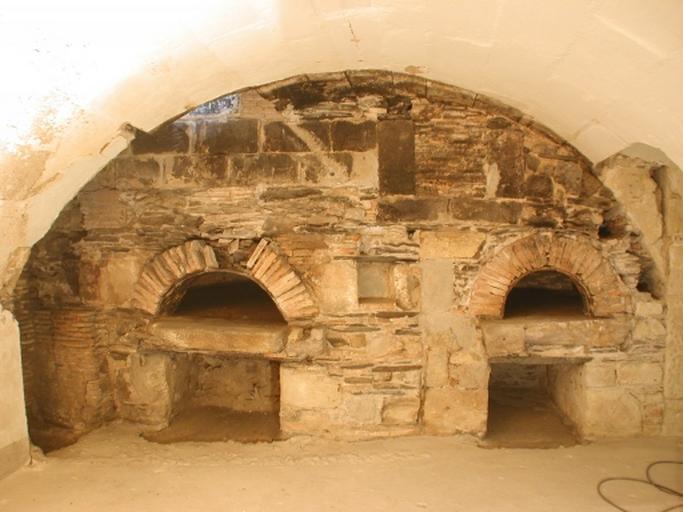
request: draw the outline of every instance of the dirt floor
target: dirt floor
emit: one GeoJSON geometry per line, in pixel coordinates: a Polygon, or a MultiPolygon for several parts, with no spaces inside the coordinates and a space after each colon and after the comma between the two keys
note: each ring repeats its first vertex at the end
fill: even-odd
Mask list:
{"type": "Polygon", "coordinates": [[[572,427],[552,402],[550,397],[538,390],[520,389],[511,388],[492,391],[490,395],[489,410],[489,416],[486,436],[482,443],[483,446],[499,448],[553,448],[573,446],[578,443],[578,439],[572,427]]]}
{"type": "MultiPolygon", "coordinates": [[[[472,440],[453,437],[410,437],[352,443],[306,438],[259,444],[214,443],[155,444],[142,439],[139,427],[118,423],[89,434],[73,446],[67,447],[0,481],[0,510],[13,512],[50,511],[162,511],[167,512],[298,511],[444,511],[605,512],[613,510],[598,497],[595,489],[599,479],[619,475],[641,477],[647,464],[658,459],[683,459],[683,440],[657,438],[606,442],[568,448],[539,450],[478,448],[472,440]]],[[[675,504],[677,499],[642,485],[614,482],[604,490],[626,508],[637,512],[656,511],[675,504]]],[[[658,468],[654,475],[667,485],[683,485],[683,466],[658,468]]]]}
{"type": "Polygon", "coordinates": [[[254,442],[272,441],[279,438],[279,417],[277,413],[258,413],[236,412],[225,408],[215,407],[194,407],[183,411],[173,419],[172,423],[167,428],[154,432],[147,432],[142,436],[149,441],[166,444],[188,441],[209,442],[229,441],[254,442]]]}

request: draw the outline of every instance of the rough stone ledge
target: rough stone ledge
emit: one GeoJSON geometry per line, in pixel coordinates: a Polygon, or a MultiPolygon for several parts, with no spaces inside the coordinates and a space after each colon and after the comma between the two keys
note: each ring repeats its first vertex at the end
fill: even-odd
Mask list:
{"type": "Polygon", "coordinates": [[[187,317],[168,317],[152,322],[149,327],[150,338],[145,340],[145,344],[174,351],[191,352],[208,352],[228,354],[247,354],[263,356],[270,354],[277,354],[284,349],[289,331],[289,327],[285,324],[275,323],[270,324],[238,322],[230,320],[187,317]]]}
{"type": "Polygon", "coordinates": [[[495,320],[481,320],[480,324],[489,357],[523,356],[532,352],[545,353],[552,350],[566,353],[567,357],[573,357],[576,349],[589,350],[607,348],[617,349],[628,341],[632,323],[627,318],[599,319],[594,318],[572,319],[530,317],[526,318],[495,320]]]}
{"type": "Polygon", "coordinates": [[[488,360],[490,364],[498,364],[503,363],[508,364],[513,363],[523,365],[546,365],[569,364],[583,364],[593,359],[589,356],[578,356],[556,357],[548,356],[544,357],[540,356],[531,355],[527,356],[502,356],[492,357],[488,360]]]}

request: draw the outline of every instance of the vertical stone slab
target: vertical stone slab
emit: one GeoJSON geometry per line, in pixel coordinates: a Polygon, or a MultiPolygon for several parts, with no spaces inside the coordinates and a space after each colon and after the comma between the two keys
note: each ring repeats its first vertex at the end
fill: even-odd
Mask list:
{"type": "Polygon", "coordinates": [[[415,152],[414,129],[412,121],[404,120],[387,120],[379,123],[377,128],[379,171],[379,184],[380,194],[386,195],[397,194],[411,195],[415,193],[415,152]]]}
{"type": "Polygon", "coordinates": [[[665,404],[663,424],[663,435],[683,435],[683,245],[675,244],[669,248],[669,273],[667,287],[667,338],[665,358],[664,381],[664,392],[665,404]]]}
{"type": "Polygon", "coordinates": [[[21,367],[19,328],[16,321],[10,313],[0,309],[0,373],[0,479],[27,462],[29,457],[28,440],[21,367]]]}
{"type": "Polygon", "coordinates": [[[114,375],[114,395],[121,418],[134,422],[146,424],[161,428],[166,427],[173,413],[174,396],[180,391],[178,383],[174,381],[175,366],[169,353],[157,353],[147,355],[133,354],[125,359],[112,360],[112,367],[114,375]]]}
{"type": "Polygon", "coordinates": [[[335,260],[325,264],[316,270],[312,280],[321,309],[324,313],[337,315],[350,313],[358,309],[358,280],[355,260],[335,260]]]}

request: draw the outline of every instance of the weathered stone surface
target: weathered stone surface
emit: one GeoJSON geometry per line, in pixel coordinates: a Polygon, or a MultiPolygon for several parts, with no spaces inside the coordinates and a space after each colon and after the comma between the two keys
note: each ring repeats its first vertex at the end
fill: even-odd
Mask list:
{"type": "Polygon", "coordinates": [[[401,222],[424,221],[433,221],[437,220],[440,214],[445,212],[447,204],[445,200],[435,199],[407,199],[402,199],[386,200],[379,203],[378,220],[381,222],[401,222]]]}
{"type": "Polygon", "coordinates": [[[415,147],[413,125],[412,121],[396,120],[379,122],[377,129],[378,138],[379,184],[380,193],[384,195],[399,194],[415,194],[415,147]]]}
{"type": "Polygon", "coordinates": [[[131,149],[134,154],[167,153],[186,153],[189,149],[189,139],[186,128],[183,124],[172,123],[162,126],[150,133],[139,132],[131,143],[131,149]]]}
{"type": "Polygon", "coordinates": [[[331,137],[333,150],[338,151],[366,151],[374,148],[377,143],[377,131],[375,122],[371,121],[367,121],[359,123],[354,123],[347,121],[335,121],[331,126],[331,137]]]}
{"type": "Polygon", "coordinates": [[[352,174],[359,169],[354,164],[354,155],[350,153],[317,153],[315,154],[306,154],[299,158],[300,170],[304,180],[308,183],[322,185],[334,185],[347,184],[353,179],[352,174]]]}
{"type": "Polygon", "coordinates": [[[633,339],[636,341],[648,341],[662,339],[666,334],[666,330],[662,322],[655,318],[645,318],[637,320],[633,332],[633,339]]]}
{"type": "Polygon", "coordinates": [[[518,219],[522,209],[520,203],[508,202],[501,202],[485,200],[463,198],[461,199],[449,201],[448,206],[448,213],[453,219],[464,220],[472,220],[496,223],[515,224],[518,219]]]}
{"type": "Polygon", "coordinates": [[[403,264],[393,265],[392,272],[392,277],[394,288],[394,296],[396,304],[401,310],[413,310],[418,308],[420,304],[421,287],[420,278],[420,268],[416,265],[403,264]]]}
{"type": "Polygon", "coordinates": [[[13,471],[29,459],[28,445],[29,447],[25,408],[23,401],[24,391],[22,384],[22,370],[21,365],[19,327],[14,317],[0,306],[0,339],[6,340],[0,347],[0,359],[3,365],[3,370],[0,380],[3,390],[3,398],[0,404],[0,411],[3,416],[3,428],[0,444],[0,478],[13,471]]]}
{"type": "Polygon", "coordinates": [[[229,183],[229,163],[224,155],[193,155],[175,157],[170,168],[164,175],[164,183],[168,186],[174,187],[183,186],[220,186],[229,183]]]}
{"type": "Polygon", "coordinates": [[[461,388],[475,390],[488,388],[490,374],[489,365],[485,360],[476,355],[468,351],[461,350],[452,354],[449,359],[449,385],[461,388]]]}
{"type": "Polygon", "coordinates": [[[382,404],[383,400],[381,396],[369,395],[352,395],[344,394],[342,401],[335,413],[337,421],[343,425],[348,425],[356,427],[362,427],[375,426],[380,424],[382,420],[382,404]]]}
{"type": "MultiPolygon", "coordinates": [[[[514,130],[495,131],[489,145],[489,152],[487,159],[497,165],[498,169],[504,170],[497,191],[497,197],[514,198],[523,196],[525,160],[524,155],[523,132],[514,130]]],[[[532,196],[536,196],[539,192],[545,193],[546,182],[540,187],[535,184],[532,178],[532,184],[527,183],[527,193],[532,196]]]]}
{"type": "Polygon", "coordinates": [[[661,364],[649,362],[622,362],[617,367],[617,375],[619,384],[652,386],[661,387],[663,375],[661,364]]]}
{"type": "Polygon", "coordinates": [[[355,262],[350,260],[336,260],[326,264],[319,268],[313,282],[321,310],[331,314],[342,314],[356,310],[358,306],[358,276],[355,262]]]}
{"type": "Polygon", "coordinates": [[[287,365],[281,367],[281,409],[330,409],[339,406],[342,402],[343,397],[340,386],[336,379],[329,376],[325,368],[317,367],[298,367],[287,365]]]}
{"type": "Polygon", "coordinates": [[[99,298],[105,303],[117,306],[122,306],[128,302],[132,296],[135,285],[143,268],[144,255],[127,253],[122,254],[114,254],[106,263],[99,273],[99,298]]]}
{"type": "Polygon", "coordinates": [[[416,398],[406,399],[388,400],[385,402],[381,412],[382,416],[382,423],[386,425],[413,425],[417,423],[420,401],[416,398]]]}
{"type": "Polygon", "coordinates": [[[599,177],[620,203],[624,205],[630,222],[637,227],[643,238],[643,242],[655,264],[659,280],[664,273],[664,256],[661,249],[661,241],[663,230],[663,221],[661,213],[661,192],[653,177],[653,169],[660,166],[635,158],[631,158],[620,154],[601,163],[598,169],[599,177]]]}
{"type": "Polygon", "coordinates": [[[258,121],[254,119],[237,119],[223,122],[209,122],[203,123],[199,130],[197,145],[198,152],[206,152],[214,154],[227,153],[254,153],[258,151],[258,121]]]}
{"type": "Polygon", "coordinates": [[[489,357],[503,356],[516,354],[521,355],[526,352],[526,348],[523,325],[486,321],[481,324],[486,350],[489,357]]]}
{"type": "Polygon", "coordinates": [[[152,337],[144,341],[148,345],[173,351],[182,351],[227,354],[252,354],[256,355],[275,354],[283,350],[287,337],[288,326],[280,324],[267,324],[241,323],[233,321],[192,317],[169,317],[153,322],[149,327],[152,337]]]}
{"type": "Polygon", "coordinates": [[[107,229],[118,229],[125,228],[129,223],[133,216],[133,214],[123,201],[119,193],[112,190],[102,190],[83,194],[81,197],[81,210],[83,213],[83,222],[84,228],[88,230],[107,229]]]}
{"type": "Polygon", "coordinates": [[[528,178],[525,183],[525,191],[527,196],[544,199],[550,199],[553,194],[553,185],[552,180],[546,176],[533,175],[528,178]]]}
{"type": "Polygon", "coordinates": [[[331,141],[331,123],[323,121],[303,121],[300,125],[300,127],[308,132],[312,138],[314,147],[324,150],[328,150],[332,148],[331,141]]]}
{"type": "Polygon", "coordinates": [[[429,313],[445,312],[450,310],[452,306],[454,298],[453,283],[453,267],[452,263],[446,260],[424,260],[420,263],[422,280],[421,291],[422,296],[421,301],[424,312],[429,313]]]}
{"type": "Polygon", "coordinates": [[[442,231],[422,231],[420,234],[420,257],[424,259],[457,258],[471,258],[476,256],[486,238],[484,233],[473,231],[461,231],[446,230],[442,231]]]}
{"type": "Polygon", "coordinates": [[[271,122],[264,125],[264,151],[289,152],[301,152],[309,150],[307,144],[294,132],[290,126],[282,122],[271,122]]]}
{"type": "Polygon", "coordinates": [[[583,367],[583,374],[585,381],[585,385],[589,387],[608,387],[616,385],[617,380],[616,365],[615,363],[588,362],[583,367]]]}
{"type": "Polygon", "coordinates": [[[393,265],[389,263],[372,261],[368,262],[358,261],[357,266],[358,296],[359,300],[368,299],[382,299],[393,300],[395,296],[394,288],[393,269],[393,265]]]}
{"type": "Polygon", "coordinates": [[[191,407],[215,407],[228,408],[233,411],[278,413],[279,409],[278,405],[279,391],[279,377],[278,364],[264,359],[248,358],[232,358],[228,359],[209,356],[193,356],[189,380],[198,392],[191,388],[185,392],[191,395],[184,402],[191,407]]]}
{"type": "Polygon", "coordinates": [[[654,300],[650,300],[636,302],[635,313],[638,316],[644,316],[651,317],[649,316],[660,317],[663,313],[663,307],[662,303],[654,300]]]}
{"type": "Polygon", "coordinates": [[[428,343],[425,373],[425,385],[432,388],[442,387],[448,385],[449,374],[448,359],[449,355],[448,344],[446,338],[447,334],[436,335],[431,333],[426,341],[428,343]]]}
{"type": "Polygon", "coordinates": [[[520,321],[524,326],[524,333],[525,343],[530,344],[569,345],[581,345],[595,347],[618,347],[626,341],[631,329],[631,324],[628,320],[618,319],[596,319],[562,321],[551,319],[547,320],[539,319],[535,320],[520,321]]]}
{"type": "Polygon", "coordinates": [[[323,354],[325,350],[325,336],[322,329],[312,329],[290,328],[286,346],[287,355],[296,359],[310,358],[319,356],[323,354]]]}
{"type": "Polygon", "coordinates": [[[679,436],[683,435],[683,399],[669,399],[665,401],[663,425],[662,430],[662,435],[675,436],[679,436]]]}
{"type": "Polygon", "coordinates": [[[482,435],[486,429],[486,423],[488,399],[488,389],[468,390],[447,386],[447,387],[428,389],[425,394],[423,415],[425,427],[430,433],[450,434],[458,432],[482,435]]]}
{"type": "Polygon", "coordinates": [[[173,363],[169,355],[156,353],[143,355],[135,354],[128,356],[128,365],[115,367],[115,388],[117,408],[124,419],[147,424],[162,428],[167,425],[172,413],[172,385],[169,379],[173,363]]]}
{"type": "Polygon", "coordinates": [[[112,177],[111,186],[121,190],[140,189],[144,189],[153,186],[158,185],[161,177],[161,169],[158,161],[154,159],[132,158],[128,158],[122,157],[111,162],[109,173],[112,177]]]}
{"type": "Polygon", "coordinates": [[[590,438],[598,438],[612,436],[628,436],[639,435],[642,431],[642,417],[639,404],[636,398],[626,390],[620,388],[613,387],[586,390],[585,417],[580,426],[583,434],[590,438]]]}
{"type": "Polygon", "coordinates": [[[255,155],[245,155],[235,156],[230,158],[230,170],[231,168],[230,180],[231,184],[243,186],[254,185],[258,183],[290,183],[298,180],[298,167],[297,163],[289,154],[279,153],[263,153],[255,155]]]}

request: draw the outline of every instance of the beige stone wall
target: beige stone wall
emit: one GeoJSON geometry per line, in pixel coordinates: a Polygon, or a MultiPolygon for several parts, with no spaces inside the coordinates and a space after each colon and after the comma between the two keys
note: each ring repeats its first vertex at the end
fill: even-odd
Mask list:
{"type": "MultiPolygon", "coordinates": [[[[283,431],[354,437],[418,432],[483,434],[486,424],[490,356],[529,356],[564,359],[611,357],[622,364],[663,364],[661,304],[637,291],[642,262],[648,258],[632,225],[605,238],[601,225],[616,214],[617,201],[595,176],[588,161],[571,146],[516,111],[466,91],[410,76],[377,72],[347,72],[271,84],[207,104],[151,134],[142,134],[77,195],[46,237],[34,248],[15,302],[28,327],[43,317],[24,338],[27,368],[45,368],[46,382],[68,382],[69,375],[51,361],[77,354],[87,362],[74,374],[75,384],[53,406],[48,392],[26,375],[32,409],[41,418],[85,431],[110,418],[113,403],[118,414],[152,423],[167,421],[173,404],[172,386],[158,397],[145,379],[163,379],[180,370],[175,359],[152,342],[149,322],[166,283],[187,275],[176,270],[193,262],[193,250],[172,265],[162,262],[175,248],[199,245],[210,248],[216,260],[190,271],[247,269],[264,243],[273,251],[252,271],[276,300],[281,298],[277,280],[291,270],[311,298],[302,315],[292,314],[286,345],[266,357],[281,361],[281,416],[283,431]],[[572,326],[562,327],[567,338],[560,348],[543,341],[543,328],[502,327],[510,335],[497,345],[471,305],[473,288],[502,248],[539,236],[548,241],[573,240],[592,250],[567,251],[565,271],[578,273],[579,263],[594,262],[610,280],[600,279],[596,303],[609,305],[599,312],[618,325],[617,335],[600,323],[584,325],[591,343],[571,339],[572,326]],[[81,330],[49,330],[62,318],[89,319],[81,330]],[[109,365],[110,372],[96,372],[97,365],[109,365]],[[85,396],[77,378],[89,386],[85,396]],[[143,361],[153,361],[146,376],[143,361]]],[[[656,404],[661,402],[661,388],[634,380],[635,400],[642,416],[651,405],[649,432],[657,430],[656,404]]],[[[298,307],[306,302],[298,294],[290,303],[298,307]]]]}

